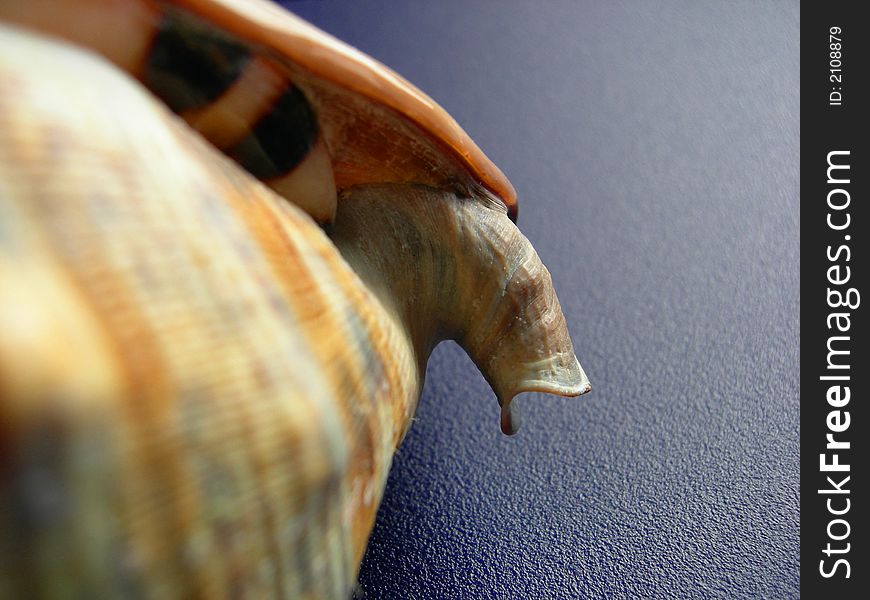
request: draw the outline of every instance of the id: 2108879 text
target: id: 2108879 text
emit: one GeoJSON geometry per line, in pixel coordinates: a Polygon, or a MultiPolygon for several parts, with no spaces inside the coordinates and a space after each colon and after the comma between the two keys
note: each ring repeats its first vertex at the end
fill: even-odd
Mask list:
{"type": "Polygon", "coordinates": [[[841,106],[843,97],[843,71],[842,67],[843,49],[842,28],[835,26],[829,28],[829,81],[831,85],[831,90],[829,94],[829,106],[841,106]]]}

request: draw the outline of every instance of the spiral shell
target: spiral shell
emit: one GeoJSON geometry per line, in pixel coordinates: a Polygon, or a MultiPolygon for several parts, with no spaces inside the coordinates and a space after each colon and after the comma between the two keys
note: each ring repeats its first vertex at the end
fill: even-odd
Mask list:
{"type": "MultiPolygon", "coordinates": [[[[532,389],[572,396],[588,391],[547,272],[508,214],[515,205],[510,184],[438,107],[393,73],[284,13],[266,23],[277,7],[224,1],[181,3],[225,37],[272,60],[312,104],[318,135],[290,170],[300,178],[290,186],[259,176],[215,140],[222,128],[202,132],[202,113],[177,112],[126,60],[135,55],[100,46],[62,18],[65,2],[0,7],[0,49],[0,551],[0,597],[346,597],[355,579],[394,452],[411,423],[430,350],[442,339],[458,339],[493,386],[503,407],[502,430],[515,431],[510,399],[532,389]],[[312,218],[331,223],[327,233],[312,218]]],[[[79,21],[150,23],[176,9],[144,2],[88,0],[72,12],[79,21]]]]}

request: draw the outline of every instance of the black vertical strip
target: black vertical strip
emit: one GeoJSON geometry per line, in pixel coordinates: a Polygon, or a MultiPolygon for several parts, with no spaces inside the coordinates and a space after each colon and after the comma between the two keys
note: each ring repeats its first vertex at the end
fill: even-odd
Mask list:
{"type": "Polygon", "coordinates": [[[203,107],[214,101],[237,80],[250,58],[250,52],[247,46],[206,22],[186,12],[173,9],[165,13],[158,27],[146,65],[144,80],[146,86],[176,112],[203,107]]]}
{"type": "Polygon", "coordinates": [[[867,314],[870,309],[870,289],[867,285],[870,262],[867,252],[867,238],[870,234],[870,211],[867,207],[870,173],[866,116],[870,100],[867,93],[867,75],[870,70],[867,49],[870,32],[857,2],[806,2],[801,9],[801,497],[801,595],[806,598],[863,599],[870,589],[870,533],[867,529],[867,513],[870,508],[870,472],[867,467],[870,378],[867,367],[870,345],[867,314]]]}
{"type": "Polygon", "coordinates": [[[269,112],[262,117],[253,128],[250,134],[226,153],[257,178],[267,180],[281,176],[289,172],[304,158],[316,141],[318,133],[316,115],[303,93],[297,87],[290,85],[275,102],[269,112]]]}

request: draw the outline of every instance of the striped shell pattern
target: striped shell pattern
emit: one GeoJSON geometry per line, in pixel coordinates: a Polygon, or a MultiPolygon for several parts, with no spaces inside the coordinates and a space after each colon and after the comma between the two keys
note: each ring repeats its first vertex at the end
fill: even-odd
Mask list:
{"type": "Polygon", "coordinates": [[[509,182],[441,108],[397,74],[264,0],[35,0],[0,3],[0,598],[347,597],[352,590],[395,450],[411,424],[431,349],[443,339],[454,339],[467,351],[498,395],[505,434],[519,427],[510,400],[520,392],[541,391],[571,396],[589,391],[548,273],[516,225],[516,196],[509,182]]]}

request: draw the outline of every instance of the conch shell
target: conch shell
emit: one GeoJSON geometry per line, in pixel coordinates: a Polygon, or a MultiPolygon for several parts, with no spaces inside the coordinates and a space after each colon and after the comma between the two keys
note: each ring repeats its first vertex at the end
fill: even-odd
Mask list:
{"type": "Polygon", "coordinates": [[[455,339],[465,348],[497,393],[506,434],[518,428],[510,403],[517,393],[535,390],[570,396],[588,391],[546,268],[508,215],[516,213],[512,187],[500,172],[434,102],[390,71],[268,3],[191,0],[171,5],[135,0],[42,1],[0,4],[0,220],[0,597],[346,597],[352,588],[396,448],[411,424],[431,349],[442,339],[455,339]],[[217,99],[171,112],[173,87],[156,85],[141,61],[160,47],[148,40],[168,17],[253,55],[217,99]],[[298,113],[308,137],[288,138],[302,153],[275,158],[271,144],[256,134],[270,166],[285,165],[287,172],[262,176],[264,161],[237,149],[280,98],[298,104],[300,95],[311,111],[298,113]]]}

